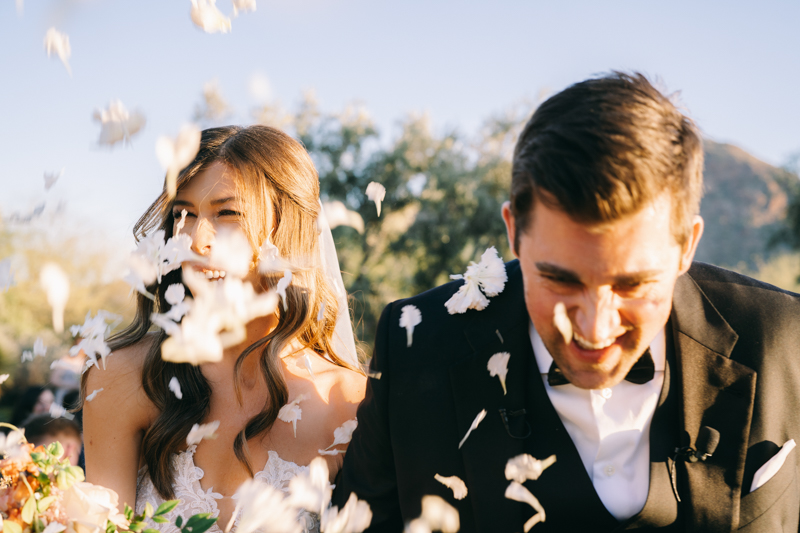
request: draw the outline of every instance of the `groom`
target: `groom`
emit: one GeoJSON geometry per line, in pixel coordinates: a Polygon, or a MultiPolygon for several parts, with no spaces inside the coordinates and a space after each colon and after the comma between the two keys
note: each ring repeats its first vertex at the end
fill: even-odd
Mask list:
{"type": "Polygon", "coordinates": [[[374,517],[369,531],[398,532],[421,513],[422,496],[439,495],[459,512],[461,532],[518,532],[537,511],[531,504],[506,499],[506,463],[524,453],[541,460],[555,455],[555,463],[523,484],[545,510],[533,533],[556,532],[654,531],[751,532],[798,531],[800,450],[791,451],[800,435],[800,297],[723,269],[692,261],[704,227],[699,214],[703,162],[701,141],[696,127],[641,75],[613,74],[575,84],[543,103],[524,128],[514,154],[510,199],[502,208],[510,244],[518,259],[506,264],[508,283],[485,309],[450,315],[444,305],[465,282],[453,282],[386,307],[379,324],[366,397],[358,411],[358,426],[348,449],[334,499],[341,507],[352,492],[370,504],[374,517]],[[414,304],[423,315],[409,348],[400,321],[401,309],[414,304]],[[510,353],[504,387],[486,368],[492,355],[510,353]],[[436,479],[435,475],[462,479],[469,493],[462,500],[436,479]],[[478,414],[487,413],[459,448],[478,414]]]}

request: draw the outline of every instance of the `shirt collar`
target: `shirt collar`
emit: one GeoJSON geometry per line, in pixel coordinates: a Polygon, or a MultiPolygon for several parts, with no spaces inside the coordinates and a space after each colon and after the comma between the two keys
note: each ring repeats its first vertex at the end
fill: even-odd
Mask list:
{"type": "MultiPolygon", "coordinates": [[[[541,337],[531,321],[530,324],[530,337],[534,354],[540,374],[547,374],[554,360],[545,346],[541,337]]],[[[650,343],[651,356],[652,355],[656,372],[664,372],[666,363],[666,348],[665,327],[662,328],[650,343]]]]}

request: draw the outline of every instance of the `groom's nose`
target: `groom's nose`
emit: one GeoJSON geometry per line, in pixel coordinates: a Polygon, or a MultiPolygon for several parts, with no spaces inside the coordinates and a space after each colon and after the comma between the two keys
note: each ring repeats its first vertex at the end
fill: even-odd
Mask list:
{"type": "Polygon", "coordinates": [[[574,317],[577,333],[586,340],[593,343],[599,343],[618,336],[624,332],[621,326],[621,319],[619,309],[619,300],[612,289],[603,287],[599,289],[584,292],[579,302],[574,317]]]}

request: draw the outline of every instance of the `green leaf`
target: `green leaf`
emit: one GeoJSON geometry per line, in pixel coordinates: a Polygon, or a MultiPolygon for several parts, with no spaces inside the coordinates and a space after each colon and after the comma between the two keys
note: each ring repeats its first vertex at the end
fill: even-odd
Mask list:
{"type": "Polygon", "coordinates": [[[39,513],[44,513],[52,502],[56,500],[56,496],[49,496],[44,498],[43,498],[37,502],[37,509],[39,513]]]}
{"type": "Polygon", "coordinates": [[[83,469],[77,466],[70,466],[65,469],[69,472],[69,474],[74,478],[74,482],[81,482],[85,481],[85,477],[83,469]]]}
{"type": "Polygon", "coordinates": [[[139,533],[145,528],[145,523],[143,522],[132,522],[129,527],[129,530],[134,532],[139,533]]]}
{"type": "Polygon", "coordinates": [[[146,502],[145,506],[144,515],[147,519],[153,515],[153,508],[150,502],[146,502]]]}
{"type": "Polygon", "coordinates": [[[162,516],[153,516],[152,519],[154,522],[163,524],[164,523],[169,523],[169,520],[167,519],[162,516]]]}
{"type": "Polygon", "coordinates": [[[156,529],[150,528],[143,530],[143,533],[160,533],[160,531],[156,529]]]}
{"type": "Polygon", "coordinates": [[[22,529],[20,525],[15,522],[5,520],[3,523],[3,533],[22,533],[22,529]]]}
{"type": "MultiPolygon", "coordinates": [[[[198,517],[197,519],[191,527],[189,527],[189,522],[187,524],[183,530],[190,529],[191,533],[203,533],[209,529],[217,520],[217,518],[200,517],[200,515],[196,515],[192,517],[193,518],[198,517]]],[[[208,515],[211,513],[203,513],[203,515],[208,515]]],[[[190,517],[190,521],[192,520],[190,517]]]]}
{"type": "Polygon", "coordinates": [[[133,517],[134,513],[133,509],[126,503],[124,506],[124,515],[126,519],[126,520],[131,521],[133,517]]]}
{"type": "Polygon", "coordinates": [[[117,531],[117,526],[112,521],[108,520],[107,523],[106,529],[106,533],[116,533],[117,531]]]}
{"type": "Polygon", "coordinates": [[[33,521],[36,508],[36,501],[33,495],[28,498],[21,511],[21,518],[25,524],[31,524],[33,521]]]}
{"type": "Polygon", "coordinates": [[[183,517],[181,516],[177,516],[177,517],[175,520],[175,524],[177,528],[181,528],[183,524],[183,517]]]}
{"type": "Polygon", "coordinates": [[[154,516],[159,516],[167,513],[173,510],[180,502],[180,500],[176,499],[175,500],[171,500],[163,502],[157,509],[154,514],[154,516]]]}

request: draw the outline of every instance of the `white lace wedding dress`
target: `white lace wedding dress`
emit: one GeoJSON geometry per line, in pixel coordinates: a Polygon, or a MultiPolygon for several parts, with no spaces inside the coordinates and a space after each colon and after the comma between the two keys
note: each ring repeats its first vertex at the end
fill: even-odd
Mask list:
{"type": "MultiPolygon", "coordinates": [[[[197,513],[211,513],[215,517],[220,516],[216,500],[223,499],[222,495],[210,488],[204,491],[199,483],[204,475],[203,470],[195,465],[193,459],[196,448],[193,444],[186,450],[173,456],[175,499],[180,499],[181,503],[172,511],[166,515],[169,523],[153,525],[163,533],[181,533],[174,525],[174,518],[179,515],[185,519],[197,513]]],[[[289,481],[297,475],[308,471],[308,467],[282,460],[275,451],[269,451],[269,458],[263,469],[255,474],[255,478],[287,493],[289,481]]],[[[137,482],[136,513],[140,514],[144,511],[145,503],[150,502],[154,509],[164,501],[157,493],[145,468],[140,471],[137,482]]],[[[319,533],[319,516],[302,510],[297,518],[305,533],[319,533]]],[[[208,533],[221,533],[226,524],[215,523],[208,533]]],[[[234,533],[239,521],[238,514],[234,522],[234,533]]]]}

